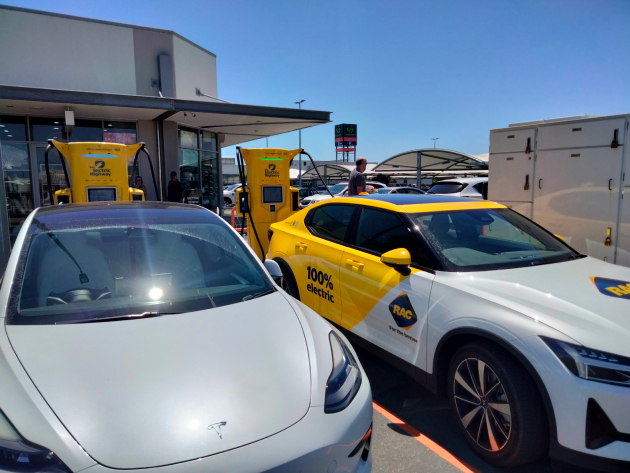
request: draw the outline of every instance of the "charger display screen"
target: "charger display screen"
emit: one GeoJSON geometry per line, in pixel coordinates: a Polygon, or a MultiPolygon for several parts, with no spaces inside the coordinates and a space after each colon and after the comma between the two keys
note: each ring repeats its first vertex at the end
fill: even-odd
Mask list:
{"type": "Polygon", "coordinates": [[[263,194],[263,204],[278,204],[283,203],[283,186],[262,186],[263,194]]]}

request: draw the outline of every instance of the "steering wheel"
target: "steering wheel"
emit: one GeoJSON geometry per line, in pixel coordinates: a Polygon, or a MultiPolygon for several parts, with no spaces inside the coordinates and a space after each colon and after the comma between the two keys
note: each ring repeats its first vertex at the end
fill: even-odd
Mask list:
{"type": "Polygon", "coordinates": [[[106,288],[101,289],[79,288],[75,288],[62,293],[55,293],[51,292],[47,299],[46,306],[83,302],[94,301],[109,298],[111,298],[111,292],[106,288]]]}

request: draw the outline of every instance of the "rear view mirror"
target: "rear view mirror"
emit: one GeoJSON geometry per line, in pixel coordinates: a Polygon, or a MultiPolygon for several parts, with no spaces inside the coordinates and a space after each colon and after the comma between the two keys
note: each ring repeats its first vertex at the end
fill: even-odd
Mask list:
{"type": "Polygon", "coordinates": [[[410,266],[411,262],[411,256],[408,250],[401,248],[391,250],[381,255],[381,262],[390,267],[391,267],[405,276],[409,275],[411,272],[410,266]]]}

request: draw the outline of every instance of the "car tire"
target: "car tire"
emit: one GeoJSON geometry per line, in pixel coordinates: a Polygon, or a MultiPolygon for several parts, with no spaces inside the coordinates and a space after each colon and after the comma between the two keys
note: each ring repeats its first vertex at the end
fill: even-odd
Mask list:
{"type": "Polygon", "coordinates": [[[459,430],[473,450],[480,456],[493,465],[501,467],[512,467],[535,461],[545,455],[548,449],[548,426],[542,399],[533,381],[525,369],[505,350],[491,342],[479,341],[462,346],[451,359],[447,376],[449,402],[459,430]]]}
{"type": "Polygon", "coordinates": [[[298,286],[292,271],[285,261],[279,258],[273,259],[277,262],[281,269],[283,275],[282,280],[281,286],[284,291],[291,296],[300,301],[299,291],[298,286]]]}
{"type": "Polygon", "coordinates": [[[232,205],[232,203],[231,199],[230,199],[226,197],[224,197],[224,205],[232,205]]]}

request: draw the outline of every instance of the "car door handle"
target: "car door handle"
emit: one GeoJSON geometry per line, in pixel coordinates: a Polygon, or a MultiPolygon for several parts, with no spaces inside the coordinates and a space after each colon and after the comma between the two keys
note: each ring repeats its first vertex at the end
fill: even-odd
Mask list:
{"type": "Polygon", "coordinates": [[[347,259],[346,262],[346,264],[350,265],[358,269],[362,269],[364,266],[364,264],[357,261],[355,261],[351,259],[347,259]]]}
{"type": "Polygon", "coordinates": [[[307,243],[300,242],[296,242],[295,245],[297,247],[300,249],[304,250],[307,249],[308,246],[307,243]]]}

